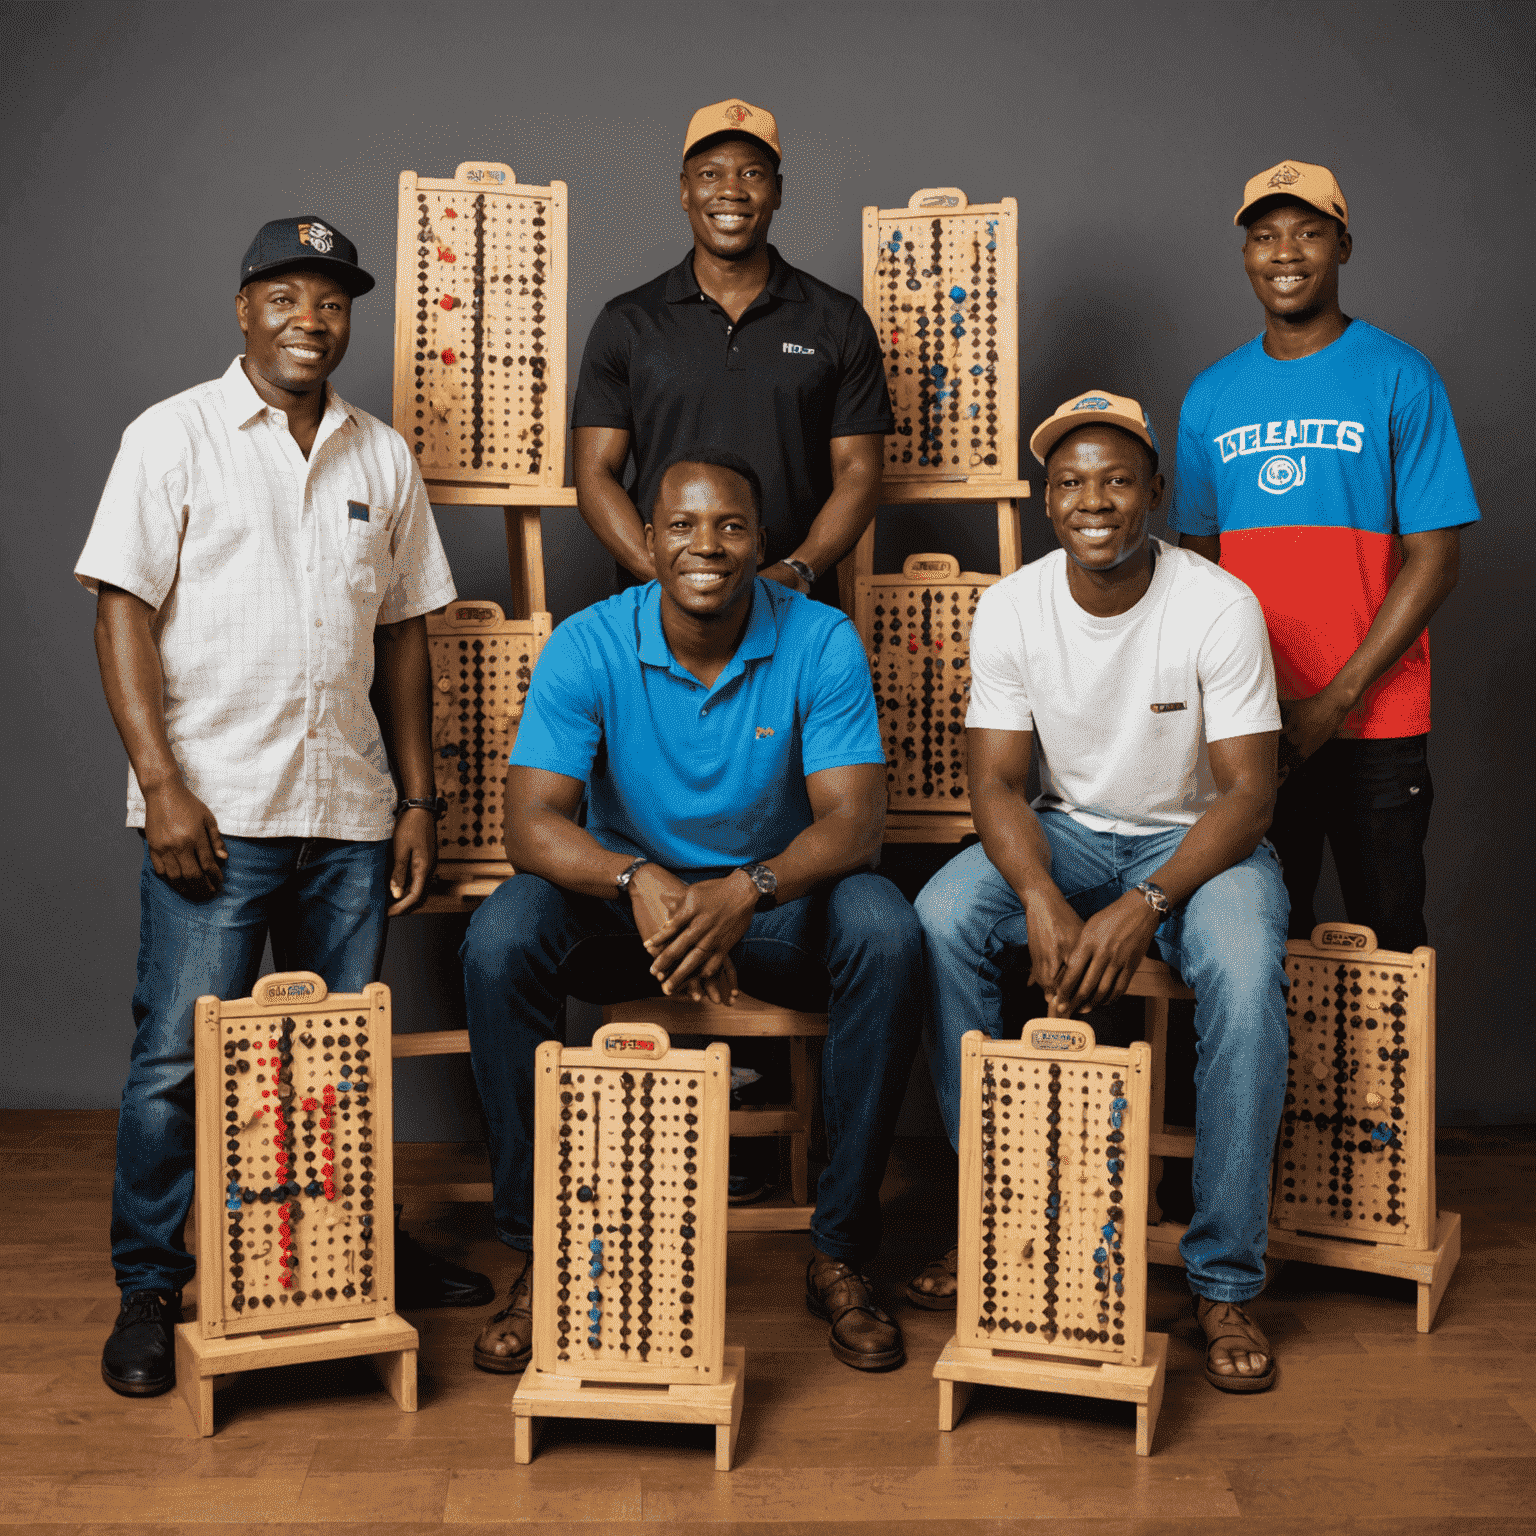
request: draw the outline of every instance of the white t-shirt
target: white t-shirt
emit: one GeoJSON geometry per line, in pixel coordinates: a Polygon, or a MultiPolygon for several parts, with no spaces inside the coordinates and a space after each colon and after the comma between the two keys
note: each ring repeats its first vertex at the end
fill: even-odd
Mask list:
{"type": "MultiPolygon", "coordinates": [[[[329,388],[327,406],[307,460],[290,434],[285,415],[262,402],[236,359],[223,376],[153,406],[128,427],[75,572],[91,593],[104,581],[130,592],[157,610],[153,623],[164,679],[165,719],[171,747],[189,788],[212,810],[223,833],[249,837],[290,836],[375,841],[391,836],[396,793],[377,719],[369,702],[376,627],[424,614],[454,599],[454,586],[418,467],[400,435],[329,388]]],[[[144,825],[144,801],[130,768],[127,825],[144,825]]]]}
{"type": "Polygon", "coordinates": [[[1130,611],[1111,618],[1097,618],[1080,607],[1068,591],[1066,553],[1060,549],[993,584],[978,603],[971,636],[972,689],[966,724],[973,728],[1033,732],[1042,788],[1034,808],[1061,810],[1092,830],[1142,835],[1194,823],[1217,797],[1206,742],[1280,729],[1273,668],[1262,610],[1248,586],[1197,554],[1153,540],[1157,559],[1149,589],[1130,611]]]}

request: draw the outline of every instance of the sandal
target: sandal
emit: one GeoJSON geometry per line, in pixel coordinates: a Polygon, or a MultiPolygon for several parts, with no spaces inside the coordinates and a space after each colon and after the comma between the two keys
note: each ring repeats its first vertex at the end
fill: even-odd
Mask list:
{"type": "Polygon", "coordinates": [[[531,1306],[533,1255],[526,1253],[523,1268],[512,1284],[507,1305],[490,1319],[478,1336],[473,1347],[473,1362],[479,1368],[492,1373],[515,1374],[522,1372],[531,1361],[533,1328],[531,1306]]]}
{"type": "Polygon", "coordinates": [[[1241,1305],[1195,1296],[1194,1315],[1206,1338],[1206,1348],[1204,1370],[1206,1379],[1219,1390],[1231,1393],[1258,1393],[1271,1389],[1277,1378],[1277,1363],[1268,1341],[1241,1305]],[[1217,1371],[1211,1353],[1218,1344],[1266,1357],[1266,1369],[1258,1375],[1241,1375],[1235,1368],[1229,1374],[1217,1371]]]}
{"type": "Polygon", "coordinates": [[[924,1309],[938,1311],[952,1311],[956,1310],[958,1255],[958,1246],[954,1246],[942,1257],[931,1262],[909,1281],[905,1289],[906,1298],[912,1304],[924,1309]],[[926,1290],[920,1289],[918,1281],[931,1280],[933,1288],[926,1290]],[[947,1281],[951,1287],[946,1291],[938,1288],[947,1281]]]}

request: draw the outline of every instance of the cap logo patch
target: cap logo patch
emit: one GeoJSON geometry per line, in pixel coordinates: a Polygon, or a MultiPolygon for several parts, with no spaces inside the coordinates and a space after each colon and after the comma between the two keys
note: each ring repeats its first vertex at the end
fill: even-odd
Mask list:
{"type": "Polygon", "coordinates": [[[1289,165],[1282,165],[1272,176],[1266,185],[1271,187],[1284,186],[1290,186],[1301,179],[1301,173],[1289,165]]]}
{"type": "Polygon", "coordinates": [[[332,233],[325,225],[317,223],[300,223],[297,227],[298,237],[301,244],[308,245],[319,254],[329,254],[333,248],[334,238],[332,233]]]}
{"type": "Polygon", "coordinates": [[[1102,397],[1087,397],[1073,405],[1072,410],[1077,411],[1086,409],[1099,410],[1109,410],[1112,402],[1102,397]]]}
{"type": "Polygon", "coordinates": [[[733,103],[725,108],[724,117],[735,125],[739,126],[748,118],[753,115],[747,107],[739,103],[733,103]]]}

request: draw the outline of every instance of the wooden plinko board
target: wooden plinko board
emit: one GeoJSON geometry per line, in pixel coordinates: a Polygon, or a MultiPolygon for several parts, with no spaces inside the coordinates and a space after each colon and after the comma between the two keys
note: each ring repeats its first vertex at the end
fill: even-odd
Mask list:
{"type": "Polygon", "coordinates": [[[534,1353],[527,1379],[537,1388],[560,1378],[579,1394],[582,1381],[717,1387],[723,1382],[730,1052],[722,1043],[700,1051],[672,1050],[666,1031],[651,1023],[603,1025],[589,1049],[573,1050],[548,1041],[536,1054],[534,1353]]]}
{"type": "Polygon", "coordinates": [[[312,972],[288,972],[263,977],[250,998],[231,1002],[203,996],[196,1005],[196,1037],[199,1332],[206,1339],[392,1315],[394,1307],[390,998],[388,988],[375,982],[359,994],[328,995],[324,981],[312,972]]]}
{"type": "Polygon", "coordinates": [[[887,766],[888,812],[970,812],[964,726],[971,684],[970,628],[981,593],[999,576],[960,570],[957,560],[939,553],[909,556],[900,574],[863,576],[856,583],[855,620],[869,657],[887,766]]]}
{"type": "Polygon", "coordinates": [[[1290,1057],[1271,1218],[1274,1228],[1424,1250],[1434,1246],[1436,1226],[1434,1147],[1435,953],[1425,946],[1410,954],[1377,950],[1372,930],[1349,923],[1328,923],[1315,929],[1309,941],[1289,941],[1287,959],[1290,1057]]]}
{"type": "Polygon", "coordinates": [[[1123,1050],[1096,1046],[1091,1028],[1079,1020],[1042,1020],[1030,1022],[1021,1041],[995,1041],[976,1030],[963,1036],[960,1153],[960,1231],[956,1343],[963,1348],[999,1348],[1130,1365],[1141,1363],[1145,1325],[1145,1206],[1150,1049],[1142,1042],[1123,1050]]]}
{"type": "Polygon", "coordinates": [[[450,179],[428,179],[406,170],[400,176],[396,298],[394,425],[410,446],[434,499],[439,488],[452,492],[442,499],[504,504],[518,488],[563,486],[566,401],[567,199],[565,183],[520,187],[510,167],[497,162],[463,162],[450,179]]]}
{"type": "Polygon", "coordinates": [[[905,209],[863,209],[863,299],[880,339],[897,431],[886,440],[883,464],[885,481],[995,480],[1014,483],[1018,467],[1017,200],[972,206],[959,188],[926,188],[914,193],[905,209]]]}
{"type": "Polygon", "coordinates": [[[530,619],[508,620],[496,602],[460,599],[426,618],[434,686],[433,742],[438,790],[449,805],[438,826],[439,868],[449,875],[454,864],[490,864],[509,874],[503,848],[503,791],[508,759],[536,660],[551,631],[551,615],[537,611],[530,619]]]}

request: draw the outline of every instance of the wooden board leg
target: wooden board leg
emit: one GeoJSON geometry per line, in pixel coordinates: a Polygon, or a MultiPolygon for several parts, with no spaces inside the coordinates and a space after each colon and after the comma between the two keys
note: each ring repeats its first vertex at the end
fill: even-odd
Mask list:
{"type": "Polygon", "coordinates": [[[198,1361],[179,1330],[175,1342],[177,1388],[191,1415],[196,1433],[204,1438],[214,1435],[214,1379],[199,1375],[198,1361]]]}
{"type": "Polygon", "coordinates": [[[809,1130],[811,1115],[811,1083],[807,1039],[802,1036],[793,1036],[788,1041],[790,1066],[792,1107],[800,1118],[802,1129],[790,1135],[790,1178],[793,1202],[796,1206],[808,1204],[808,1178],[809,1130]]]}
{"type": "MultiPolygon", "coordinates": [[[[528,1465],[531,1461],[538,1436],[538,1422],[533,1416],[520,1414],[514,1416],[514,1460],[516,1465],[528,1465]]],[[[717,1436],[717,1460],[718,1458],[718,1434],[717,1436]]]]}
{"type": "Polygon", "coordinates": [[[1459,1261],[1461,1241],[1461,1220],[1459,1214],[1440,1212],[1436,1235],[1436,1257],[1431,1281],[1417,1285],[1417,1332],[1424,1333],[1431,1331],[1443,1295],[1459,1261]]]}
{"type": "Polygon", "coordinates": [[[1138,1456],[1150,1456],[1163,1394],[1165,1379],[1165,1370],[1160,1367],[1148,1392],[1147,1403],[1137,1405],[1136,1437],[1135,1452],[1138,1456]]]}
{"type": "Polygon", "coordinates": [[[417,1350],[402,1350],[375,1354],[370,1357],[374,1370],[401,1410],[407,1412],[416,1412],[418,1407],[417,1390],[417,1350]]]}
{"type": "Polygon", "coordinates": [[[939,1428],[941,1432],[951,1432],[963,1414],[973,1391],[973,1383],[940,1379],[939,1385],[939,1428]]]}

